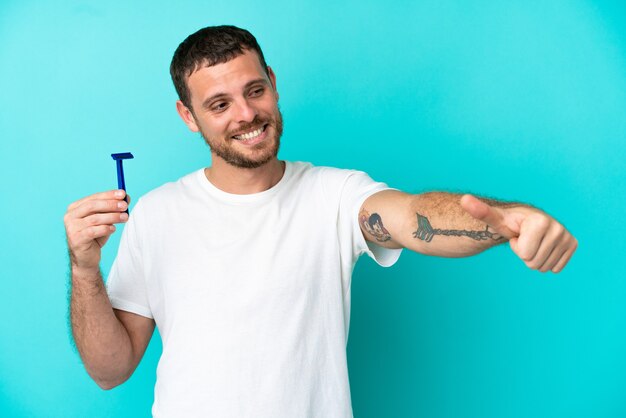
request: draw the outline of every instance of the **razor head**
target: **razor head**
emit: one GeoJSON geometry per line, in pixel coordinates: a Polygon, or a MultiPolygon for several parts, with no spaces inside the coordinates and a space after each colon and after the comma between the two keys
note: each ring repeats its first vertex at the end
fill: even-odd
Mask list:
{"type": "Polygon", "coordinates": [[[132,159],[135,157],[129,152],[127,152],[125,153],[119,153],[111,154],[111,156],[114,160],[119,161],[117,160],[132,159]]]}

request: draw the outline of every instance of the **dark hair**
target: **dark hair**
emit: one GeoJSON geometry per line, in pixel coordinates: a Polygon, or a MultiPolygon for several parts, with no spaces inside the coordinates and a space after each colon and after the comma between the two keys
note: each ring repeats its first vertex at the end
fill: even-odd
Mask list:
{"type": "Polygon", "coordinates": [[[187,85],[187,79],[194,72],[203,67],[208,67],[229,61],[245,53],[245,49],[257,52],[262,67],[269,76],[267,65],[260,47],[252,34],[246,30],[228,25],[206,27],[190,35],[179,45],[174,54],[170,67],[170,74],[179,98],[186,107],[193,111],[191,107],[190,92],[187,85]]]}

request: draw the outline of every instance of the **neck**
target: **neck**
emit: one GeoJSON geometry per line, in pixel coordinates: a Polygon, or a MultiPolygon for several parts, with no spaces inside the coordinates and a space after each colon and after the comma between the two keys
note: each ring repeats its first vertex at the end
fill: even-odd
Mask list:
{"type": "Polygon", "coordinates": [[[227,163],[223,160],[213,154],[213,162],[211,167],[205,168],[204,172],[207,179],[217,188],[225,192],[233,194],[250,194],[262,192],[269,189],[278,183],[283,175],[285,167],[285,163],[274,158],[262,166],[257,168],[240,168],[227,163]]]}

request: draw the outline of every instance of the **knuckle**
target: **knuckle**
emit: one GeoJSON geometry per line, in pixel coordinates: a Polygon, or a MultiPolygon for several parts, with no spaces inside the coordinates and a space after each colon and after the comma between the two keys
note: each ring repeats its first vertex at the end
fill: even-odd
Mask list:
{"type": "Polygon", "coordinates": [[[74,230],[74,228],[68,226],[67,228],[66,226],[66,236],[68,240],[68,241],[74,239],[74,238],[76,234],[74,230]]]}
{"type": "Polygon", "coordinates": [[[98,201],[94,200],[91,200],[85,204],[86,208],[90,213],[97,212],[98,208],[98,201]]]}
{"type": "Polygon", "coordinates": [[[71,225],[66,228],[66,234],[67,238],[73,242],[78,242],[82,236],[81,232],[82,232],[78,227],[74,225],[71,225]]]}
{"type": "Polygon", "coordinates": [[[536,222],[539,228],[543,229],[547,229],[550,225],[551,221],[550,218],[544,215],[537,215],[537,219],[536,222]]]}
{"type": "Polygon", "coordinates": [[[566,233],[566,229],[560,224],[556,224],[555,228],[555,232],[558,238],[559,238],[563,237],[566,233]]]}

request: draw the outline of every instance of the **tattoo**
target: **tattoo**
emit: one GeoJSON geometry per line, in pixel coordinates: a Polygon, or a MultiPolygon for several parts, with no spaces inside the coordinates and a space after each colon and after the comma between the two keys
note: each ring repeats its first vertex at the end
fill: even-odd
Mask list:
{"type": "Polygon", "coordinates": [[[383,225],[381,216],[374,212],[371,216],[364,208],[359,215],[359,222],[364,229],[375,238],[378,242],[385,242],[390,240],[392,235],[387,231],[383,225]]]}
{"type": "Polygon", "coordinates": [[[485,230],[479,231],[455,230],[451,230],[433,229],[428,219],[424,216],[416,213],[417,217],[418,229],[413,233],[413,237],[430,243],[435,235],[452,236],[466,236],[478,241],[490,239],[498,241],[504,238],[500,235],[489,231],[488,225],[485,230]]]}

